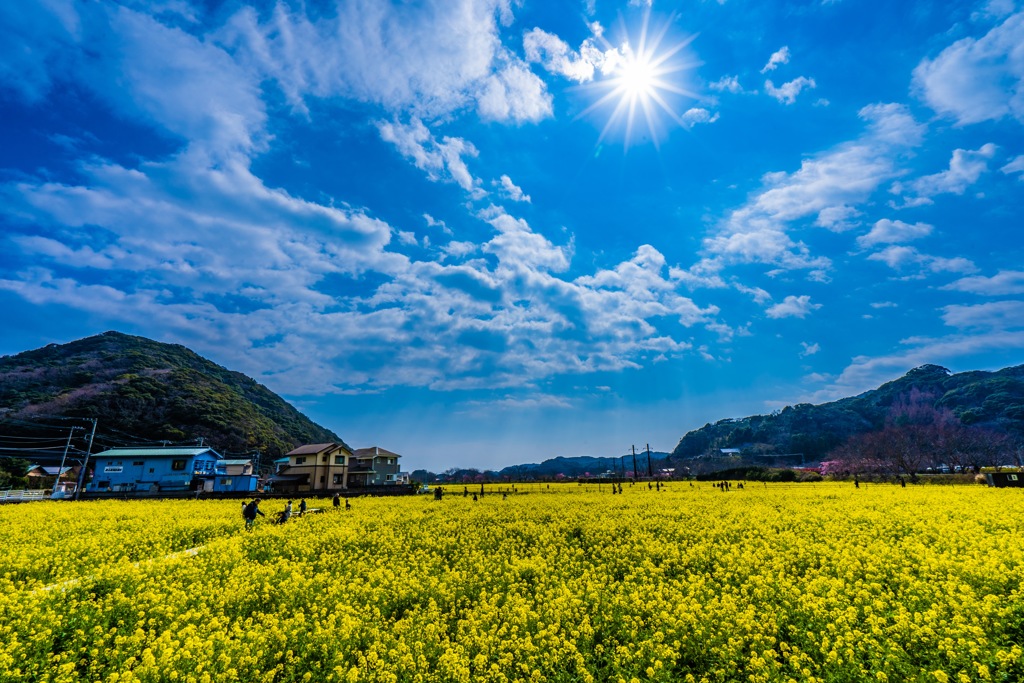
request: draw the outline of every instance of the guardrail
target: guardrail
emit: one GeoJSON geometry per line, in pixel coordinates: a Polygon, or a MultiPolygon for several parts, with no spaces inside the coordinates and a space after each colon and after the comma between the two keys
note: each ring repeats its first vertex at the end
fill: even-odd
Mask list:
{"type": "Polygon", "coordinates": [[[0,491],[0,503],[7,503],[24,502],[40,500],[45,500],[49,498],[51,491],[47,489],[36,489],[34,490],[14,490],[0,491]]]}

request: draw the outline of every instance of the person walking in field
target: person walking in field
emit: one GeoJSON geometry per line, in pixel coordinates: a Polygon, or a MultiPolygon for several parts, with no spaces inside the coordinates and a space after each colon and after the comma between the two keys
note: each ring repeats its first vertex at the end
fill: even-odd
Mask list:
{"type": "Polygon", "coordinates": [[[338,509],[340,506],[340,495],[339,493],[335,493],[332,500],[332,504],[335,509],[338,509]]]}
{"type": "Polygon", "coordinates": [[[299,505],[299,511],[300,517],[304,515],[307,509],[307,504],[305,500],[306,499],[301,499],[299,505]]]}
{"type": "Polygon", "coordinates": [[[257,498],[252,501],[243,507],[243,517],[245,520],[245,529],[250,530],[254,524],[257,516],[266,516],[263,512],[259,510],[258,506],[261,499],[257,498]]]}
{"type": "Polygon", "coordinates": [[[278,520],[278,524],[283,524],[289,520],[292,512],[292,501],[288,500],[286,505],[283,511],[279,513],[278,520]]]}

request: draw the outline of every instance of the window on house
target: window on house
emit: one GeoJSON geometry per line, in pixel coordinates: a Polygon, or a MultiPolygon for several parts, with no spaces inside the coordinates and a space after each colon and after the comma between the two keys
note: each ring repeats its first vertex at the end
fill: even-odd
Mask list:
{"type": "Polygon", "coordinates": [[[304,464],[306,460],[306,456],[297,456],[296,459],[295,463],[296,465],[300,465],[304,464]]]}
{"type": "Polygon", "coordinates": [[[181,471],[185,469],[186,465],[186,460],[173,460],[171,469],[174,471],[181,471]]]}
{"type": "Polygon", "coordinates": [[[221,482],[222,486],[231,486],[232,484],[232,479],[230,478],[222,478],[221,482]]]}
{"type": "Polygon", "coordinates": [[[322,457],[322,461],[323,463],[327,463],[328,461],[328,455],[325,453],[322,457]]]}
{"type": "Polygon", "coordinates": [[[343,483],[343,475],[341,474],[334,474],[333,477],[333,484],[338,485],[342,485],[343,483]]]}
{"type": "Polygon", "coordinates": [[[145,462],[141,461],[135,461],[131,464],[134,466],[143,466],[145,462]]]}
{"type": "Polygon", "coordinates": [[[322,474],[319,478],[319,483],[322,484],[325,482],[325,476],[323,475],[322,474]]]}
{"type": "Polygon", "coordinates": [[[389,481],[394,481],[395,477],[393,474],[389,474],[387,475],[386,476],[386,480],[389,481]]]}
{"type": "Polygon", "coordinates": [[[154,473],[154,468],[150,467],[152,468],[149,468],[149,472],[150,474],[154,473]]]}
{"type": "Polygon", "coordinates": [[[344,455],[336,455],[334,459],[334,463],[337,465],[344,465],[345,463],[345,459],[344,455]]]}

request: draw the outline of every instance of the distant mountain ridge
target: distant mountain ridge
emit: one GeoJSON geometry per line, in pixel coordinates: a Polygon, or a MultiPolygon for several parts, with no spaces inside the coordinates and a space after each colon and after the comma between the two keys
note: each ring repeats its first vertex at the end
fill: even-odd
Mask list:
{"type": "Polygon", "coordinates": [[[749,454],[803,453],[810,460],[821,458],[853,436],[880,429],[893,403],[914,390],[933,396],[935,407],[950,410],[963,424],[980,426],[1018,438],[1024,438],[1024,364],[995,371],[971,371],[953,374],[948,369],[935,365],[924,365],[910,371],[902,377],[856,396],[817,405],[804,403],[786,407],[777,413],[722,420],[691,431],[682,437],[672,453],[672,459],[687,459],[713,453],[723,448],[738,448],[749,454]]]}
{"type": "Polygon", "coordinates": [[[0,431],[10,432],[17,421],[56,416],[98,418],[101,431],[106,427],[148,440],[178,442],[203,438],[205,444],[223,452],[261,452],[268,457],[278,457],[300,444],[342,441],[335,433],[315,423],[269,389],[241,373],[229,370],[180,345],[163,343],[117,332],[107,333],[0,358],[0,431]]]}

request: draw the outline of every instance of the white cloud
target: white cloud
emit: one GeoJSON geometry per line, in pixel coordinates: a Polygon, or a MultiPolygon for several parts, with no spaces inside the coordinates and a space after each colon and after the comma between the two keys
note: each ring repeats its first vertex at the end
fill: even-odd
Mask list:
{"type": "Polygon", "coordinates": [[[971,185],[975,183],[983,173],[988,170],[988,160],[994,157],[997,148],[993,143],[987,143],[977,150],[956,149],[953,153],[948,170],[922,177],[906,183],[898,182],[894,184],[892,191],[898,194],[908,190],[914,195],[906,201],[908,206],[917,206],[932,203],[932,198],[940,194],[949,193],[960,195],[971,185]]]}
{"type": "Polygon", "coordinates": [[[991,277],[978,276],[966,277],[945,286],[941,289],[966,292],[988,296],[1011,295],[1024,294],[1024,271],[1000,271],[995,275],[991,277]]]}
{"type": "Polygon", "coordinates": [[[916,267],[920,270],[925,270],[935,273],[949,272],[963,274],[977,271],[976,265],[968,259],[962,257],[946,258],[925,254],[912,247],[894,245],[868,256],[868,260],[881,261],[895,270],[901,270],[911,267],[916,267]]]}
{"type": "Polygon", "coordinates": [[[416,167],[427,172],[428,178],[434,181],[443,180],[453,181],[468,192],[476,192],[482,182],[470,173],[463,157],[477,157],[477,151],[472,144],[462,138],[445,137],[439,142],[419,119],[413,119],[408,125],[397,122],[380,121],[376,124],[382,139],[394,145],[402,155],[412,160],[416,167]]]}
{"type": "Polygon", "coordinates": [[[684,128],[688,129],[692,129],[695,125],[703,123],[713,123],[719,119],[719,113],[712,114],[707,109],[701,108],[690,108],[679,118],[684,128]]]}
{"type": "Polygon", "coordinates": [[[988,0],[980,10],[972,14],[971,21],[983,21],[993,19],[1001,19],[1013,13],[1016,9],[1016,4],[1015,0],[988,0]]]}
{"type": "Polygon", "coordinates": [[[980,38],[967,37],[957,41],[942,51],[936,58],[923,60],[914,71],[914,87],[919,96],[938,113],[950,116],[962,125],[1010,117],[1024,122],[1024,49],[1024,11],[1014,14],[980,38]]]}
{"type": "Polygon", "coordinates": [[[1024,328],[1024,301],[1012,300],[970,305],[950,305],[943,308],[943,320],[947,325],[963,329],[977,328],[998,330],[1019,329],[1024,328]]]}
{"type": "Polygon", "coordinates": [[[788,233],[790,223],[813,216],[816,224],[831,229],[842,229],[844,220],[856,214],[855,206],[869,199],[882,183],[896,177],[900,172],[895,163],[898,156],[920,142],[923,129],[900,104],[879,104],[862,108],[859,115],[868,123],[866,132],[858,139],[838,146],[816,157],[803,161],[799,169],[792,173],[771,173],[764,177],[764,189],[750,198],[745,205],[731,212],[719,226],[718,233],[704,240],[704,259],[691,269],[693,284],[698,285],[701,279],[708,283],[726,265],[738,263],[763,263],[785,270],[806,269],[814,279],[821,279],[832,263],[827,257],[813,255],[805,244],[793,240],[788,233]]]}
{"type": "Polygon", "coordinates": [[[870,232],[857,238],[857,244],[864,248],[873,246],[877,244],[889,244],[906,242],[930,235],[934,226],[923,223],[908,224],[900,220],[881,219],[875,223],[870,232]]]}
{"type": "Polygon", "coordinates": [[[790,52],[788,46],[784,46],[771,55],[768,61],[761,70],[762,74],[775,70],[780,64],[787,64],[790,60],[790,52]]]}
{"type": "Polygon", "coordinates": [[[739,81],[738,76],[732,75],[734,76],[725,76],[715,82],[709,83],[708,87],[713,90],[720,92],[727,92],[735,94],[739,94],[745,92],[739,81]]]}
{"type": "Polygon", "coordinates": [[[480,115],[485,119],[500,121],[511,120],[517,123],[535,122],[552,115],[552,98],[546,91],[544,84],[526,65],[513,61],[500,71],[486,78],[477,99],[480,115]]]}
{"type": "Polygon", "coordinates": [[[845,205],[827,207],[819,212],[815,222],[816,226],[825,228],[835,232],[842,232],[856,227],[856,222],[849,220],[858,217],[862,213],[853,207],[845,205]]]}
{"type": "Polygon", "coordinates": [[[572,401],[564,397],[541,394],[534,396],[519,397],[515,396],[505,396],[504,398],[486,401],[467,401],[461,404],[465,408],[459,411],[479,416],[487,414],[495,410],[504,411],[512,410],[565,409],[574,408],[572,401]]]}
{"type": "Polygon", "coordinates": [[[531,199],[530,196],[524,193],[521,187],[515,185],[508,175],[502,175],[499,181],[495,181],[495,184],[502,188],[503,192],[506,196],[514,201],[530,203],[531,199]]]}
{"type": "Polygon", "coordinates": [[[814,310],[821,308],[821,304],[813,304],[810,300],[810,296],[806,295],[796,296],[791,296],[786,297],[782,302],[771,307],[766,310],[766,315],[770,318],[777,319],[791,317],[804,318],[814,310]]]}
{"type": "Polygon", "coordinates": [[[240,62],[278,84],[293,107],[305,112],[307,97],[344,96],[378,104],[392,112],[432,118],[475,104],[482,115],[496,120],[533,121],[550,113],[549,98],[540,81],[502,47],[498,26],[512,20],[509,0],[428,0],[422,3],[400,4],[362,2],[338,3],[331,13],[309,13],[280,3],[263,17],[250,7],[237,11],[218,34],[218,41],[238,56],[240,62]]]}
{"type": "MultiPolygon", "coordinates": [[[[1019,155],[1000,168],[1001,172],[1008,175],[1013,173],[1024,174],[1024,155],[1019,155]]],[[[1024,180],[1024,175],[1020,175],[1019,179],[1024,180]]]]}
{"type": "Polygon", "coordinates": [[[764,86],[767,93],[780,102],[787,104],[793,104],[800,93],[805,89],[812,89],[816,88],[816,83],[813,78],[809,78],[801,76],[793,80],[785,83],[776,88],[771,80],[766,80],[764,86]]]}
{"type": "Polygon", "coordinates": [[[801,346],[803,347],[803,350],[800,354],[801,357],[805,357],[816,354],[820,351],[820,345],[817,343],[813,343],[801,342],[801,346]]]}
{"type": "Polygon", "coordinates": [[[738,282],[734,282],[733,287],[739,292],[750,295],[757,304],[762,304],[766,303],[772,299],[770,293],[759,287],[749,287],[738,282]]]}
{"type": "Polygon", "coordinates": [[[541,64],[548,72],[560,75],[578,83],[583,83],[592,80],[596,70],[601,68],[606,59],[604,52],[597,48],[592,38],[585,39],[578,52],[572,50],[568,44],[555,35],[538,28],[534,28],[526,33],[523,40],[525,58],[528,62],[541,64]]]}
{"type": "Polygon", "coordinates": [[[454,231],[444,222],[446,221],[436,219],[429,214],[423,214],[423,217],[426,223],[429,227],[439,227],[445,235],[451,236],[454,235],[454,231]]]}

